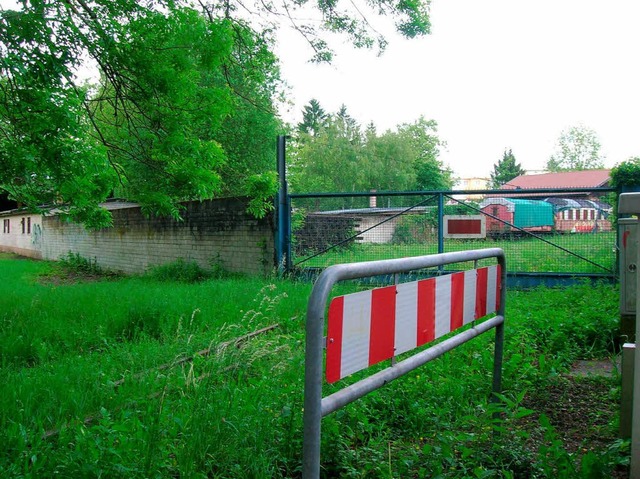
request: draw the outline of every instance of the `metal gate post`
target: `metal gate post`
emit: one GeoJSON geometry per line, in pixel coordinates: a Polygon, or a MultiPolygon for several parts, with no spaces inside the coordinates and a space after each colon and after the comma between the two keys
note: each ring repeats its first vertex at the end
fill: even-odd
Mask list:
{"type": "Polygon", "coordinates": [[[277,196],[277,203],[276,250],[276,266],[279,272],[282,272],[288,259],[285,258],[286,244],[287,219],[288,215],[286,207],[288,196],[286,177],[286,161],[285,157],[286,143],[286,135],[279,135],[277,138],[277,170],[279,178],[280,187],[277,196]]]}
{"type": "Polygon", "coordinates": [[[285,266],[285,270],[287,273],[291,272],[293,266],[292,261],[292,217],[292,207],[291,196],[287,193],[285,205],[286,221],[285,230],[284,247],[283,249],[285,266]]]}

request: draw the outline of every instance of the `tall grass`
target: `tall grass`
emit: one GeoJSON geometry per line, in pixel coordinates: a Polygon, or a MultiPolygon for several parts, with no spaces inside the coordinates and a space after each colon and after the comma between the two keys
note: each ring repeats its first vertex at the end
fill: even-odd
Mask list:
{"type": "MultiPolygon", "coordinates": [[[[0,477],[186,477],[255,478],[300,477],[304,350],[304,320],[311,284],[250,278],[214,279],[194,284],[174,283],[146,277],[61,285],[41,283],[37,276],[51,268],[47,263],[0,258],[0,445],[0,477]],[[237,344],[234,339],[276,323],[277,328],[237,344]]],[[[522,403],[527,392],[542,390],[577,358],[607,358],[616,350],[617,304],[615,287],[603,286],[510,293],[508,301],[503,403],[490,405],[489,398],[493,340],[487,334],[323,420],[323,477],[548,477],[560,470],[580,474],[580,456],[571,456],[573,472],[562,460],[563,445],[548,440],[546,454],[533,448],[519,420],[529,413],[522,403]],[[496,408],[505,420],[495,423],[496,408]]],[[[593,452],[599,465],[610,468],[625,458],[612,448],[593,452]]],[[[537,428],[552,439],[553,426],[540,423],[537,428]]],[[[327,394],[336,386],[325,386],[327,394]]]]}

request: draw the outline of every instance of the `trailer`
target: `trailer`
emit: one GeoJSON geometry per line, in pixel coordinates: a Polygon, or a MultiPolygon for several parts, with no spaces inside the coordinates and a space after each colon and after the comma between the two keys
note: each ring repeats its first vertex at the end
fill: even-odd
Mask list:
{"type": "Polygon", "coordinates": [[[612,227],[609,217],[612,211],[612,207],[605,203],[595,200],[548,197],[543,200],[553,205],[555,217],[555,230],[562,233],[585,233],[611,231],[612,227]]]}
{"type": "Polygon", "coordinates": [[[554,207],[551,203],[539,200],[533,200],[499,197],[487,198],[480,203],[479,208],[486,216],[486,236],[495,237],[510,235],[520,235],[524,233],[549,233],[555,231],[554,212],[554,207]]]}

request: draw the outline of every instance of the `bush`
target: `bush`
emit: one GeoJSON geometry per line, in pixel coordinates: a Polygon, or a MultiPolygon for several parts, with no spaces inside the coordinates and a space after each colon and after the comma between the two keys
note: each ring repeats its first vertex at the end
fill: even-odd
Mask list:
{"type": "Polygon", "coordinates": [[[180,258],[175,261],[151,268],[148,275],[154,279],[161,281],[175,281],[183,283],[195,283],[214,278],[220,278],[228,275],[222,267],[218,261],[214,262],[211,269],[206,269],[202,267],[194,261],[187,261],[182,258],[180,258]]]}
{"type": "Polygon", "coordinates": [[[69,251],[66,256],[62,256],[59,260],[59,265],[68,273],[97,276],[104,275],[108,273],[106,270],[99,266],[96,259],[93,260],[85,258],[78,253],[74,253],[69,251]]]}
{"type": "Polygon", "coordinates": [[[425,215],[404,215],[398,221],[395,228],[392,239],[392,244],[413,244],[424,241],[428,237],[434,235],[435,231],[433,227],[425,215]]]}
{"type": "Polygon", "coordinates": [[[612,169],[610,174],[611,178],[611,186],[618,189],[624,186],[631,187],[636,187],[640,186],[640,157],[633,157],[617,165],[612,169]]]}
{"type": "MultiPolygon", "coordinates": [[[[438,209],[434,207],[420,215],[407,214],[402,216],[397,223],[392,240],[393,244],[413,244],[422,242],[427,238],[436,234],[438,226],[438,209]]],[[[465,204],[457,204],[455,205],[445,205],[443,215],[468,215],[477,213],[465,204]]]]}

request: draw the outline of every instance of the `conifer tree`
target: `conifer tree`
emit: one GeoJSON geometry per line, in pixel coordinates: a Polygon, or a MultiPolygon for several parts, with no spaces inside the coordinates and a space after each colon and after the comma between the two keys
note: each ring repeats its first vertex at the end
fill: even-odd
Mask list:
{"type": "Polygon", "coordinates": [[[498,188],[507,183],[518,176],[525,174],[525,171],[519,163],[517,163],[511,149],[507,151],[505,148],[502,159],[496,164],[494,164],[494,169],[491,175],[491,188],[498,188]]]}

